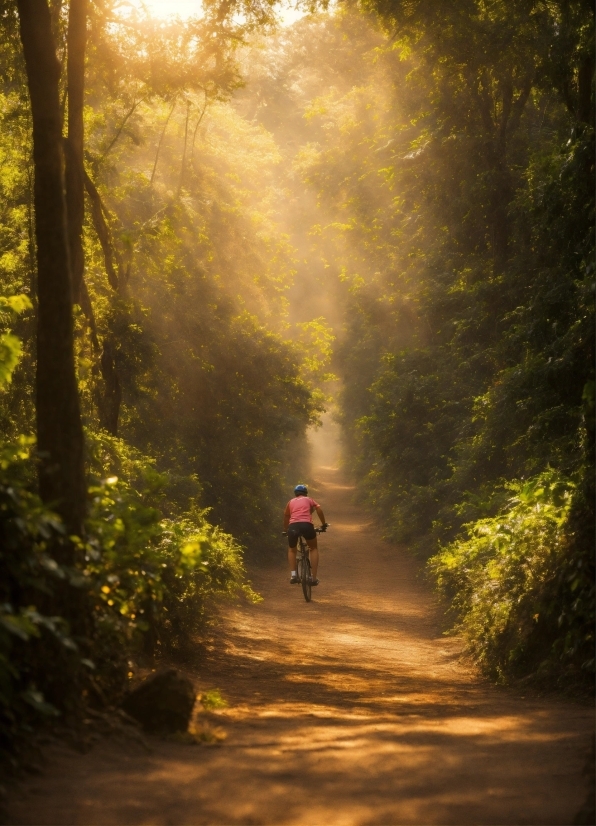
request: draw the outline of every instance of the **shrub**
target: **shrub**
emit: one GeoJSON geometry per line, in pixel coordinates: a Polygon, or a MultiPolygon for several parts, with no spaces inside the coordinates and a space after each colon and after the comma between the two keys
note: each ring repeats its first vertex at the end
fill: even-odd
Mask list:
{"type": "Polygon", "coordinates": [[[30,453],[33,440],[24,438],[0,448],[0,739],[9,746],[39,715],[54,716],[76,713],[84,701],[100,705],[119,701],[126,686],[129,656],[142,652],[167,654],[184,649],[214,616],[214,600],[242,594],[254,601],[259,599],[246,581],[241,547],[232,537],[208,523],[207,512],[192,505],[184,512],[167,497],[169,477],[156,471],[152,461],[113,437],[89,434],[90,464],[95,472],[117,467],[122,477],[91,475],[90,508],[85,541],[77,540],[80,563],[73,570],[57,564],[54,554],[64,542],[70,542],[58,517],[42,505],[33,492],[34,466],[30,453]],[[76,618],[76,629],[71,628],[65,617],[76,618]]]}
{"type": "Polygon", "coordinates": [[[75,706],[80,668],[92,665],[85,660],[64,619],[55,613],[57,594],[66,588],[79,589],[85,583],[80,574],[59,565],[52,554],[67,540],[60,519],[44,507],[36,495],[27,490],[25,484],[30,474],[29,441],[23,438],[17,444],[3,446],[0,452],[0,741],[5,749],[38,715],[55,716],[75,706]]]}
{"type": "Polygon", "coordinates": [[[96,603],[112,609],[123,631],[131,642],[140,640],[146,653],[153,654],[158,647],[163,651],[182,650],[205,625],[214,599],[243,593],[252,600],[259,599],[246,582],[241,547],[233,538],[208,522],[206,512],[195,507],[179,517],[166,519],[149,501],[155,497],[160,475],[151,473],[145,490],[138,490],[115,477],[109,478],[91,489],[93,496],[92,514],[89,523],[92,536],[89,546],[86,571],[92,580],[96,603]]]}
{"type": "Polygon", "coordinates": [[[570,518],[576,509],[580,493],[576,485],[553,470],[549,470],[527,481],[514,483],[509,486],[515,494],[500,516],[479,520],[466,526],[466,537],[445,547],[429,561],[430,570],[436,578],[440,592],[447,598],[458,617],[457,629],[465,635],[470,653],[486,674],[501,681],[528,675],[547,677],[554,674],[593,672],[593,620],[594,616],[593,559],[584,542],[579,544],[570,518]]]}

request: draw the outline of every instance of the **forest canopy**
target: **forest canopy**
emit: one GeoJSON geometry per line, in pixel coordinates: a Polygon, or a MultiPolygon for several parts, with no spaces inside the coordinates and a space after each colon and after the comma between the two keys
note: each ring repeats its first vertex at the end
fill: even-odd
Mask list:
{"type": "Polygon", "coordinates": [[[497,681],[529,676],[563,686],[593,675],[594,569],[594,13],[585,0],[492,2],[369,0],[326,8],[315,4],[292,25],[278,25],[284,12],[265,1],[205,2],[198,16],[161,18],[116,2],[5,0],[0,6],[0,411],[3,439],[0,457],[0,728],[9,741],[36,715],[74,714],[82,703],[116,703],[126,690],[130,656],[180,656],[212,618],[217,597],[255,597],[246,579],[244,556],[263,562],[279,551],[280,508],[296,480],[309,478],[307,431],[330,408],[342,424],[345,468],[388,537],[424,559],[478,665],[497,681]],[[49,666],[59,657],[61,677],[49,666]]]}

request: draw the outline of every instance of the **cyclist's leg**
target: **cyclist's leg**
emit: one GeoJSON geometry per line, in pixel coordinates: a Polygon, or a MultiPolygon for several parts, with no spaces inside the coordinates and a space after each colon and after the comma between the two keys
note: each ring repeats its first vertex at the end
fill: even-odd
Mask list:
{"type": "Polygon", "coordinates": [[[288,531],[288,560],[290,572],[296,571],[296,560],[298,537],[297,533],[291,530],[291,525],[288,531]]]}
{"type": "Polygon", "coordinates": [[[319,562],[319,553],[316,534],[314,539],[308,539],[306,540],[310,550],[309,554],[311,567],[311,574],[314,580],[317,578],[317,573],[319,562]]]}

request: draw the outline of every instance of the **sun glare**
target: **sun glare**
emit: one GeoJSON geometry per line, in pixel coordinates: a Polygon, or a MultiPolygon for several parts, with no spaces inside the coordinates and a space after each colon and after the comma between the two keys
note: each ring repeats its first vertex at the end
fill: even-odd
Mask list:
{"type": "MultiPolygon", "coordinates": [[[[185,19],[195,16],[202,16],[202,0],[133,0],[132,5],[148,14],[152,17],[165,19],[174,17],[185,19]]],[[[279,5],[277,13],[282,25],[288,26],[304,16],[304,12],[293,8],[279,5]]]]}
{"type": "Polygon", "coordinates": [[[165,18],[172,17],[177,17],[185,19],[195,16],[202,16],[202,4],[200,0],[137,0],[137,6],[146,10],[151,17],[165,18]]]}

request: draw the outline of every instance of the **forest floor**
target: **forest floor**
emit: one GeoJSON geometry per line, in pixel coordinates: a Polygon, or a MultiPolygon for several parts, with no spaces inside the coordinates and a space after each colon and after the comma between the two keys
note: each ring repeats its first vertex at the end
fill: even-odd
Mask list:
{"type": "Polygon", "coordinates": [[[265,598],[262,603],[228,608],[219,626],[214,645],[195,670],[187,669],[200,690],[219,688],[230,705],[201,718],[226,733],[220,745],[191,745],[147,737],[148,750],[134,742],[103,738],[84,756],[59,743],[46,748],[44,772],[18,785],[9,803],[9,824],[334,824],[570,824],[586,796],[587,780],[583,771],[593,729],[593,709],[587,704],[487,685],[462,661],[460,640],[442,635],[438,609],[414,559],[385,543],[352,501],[352,492],[335,468],[319,468],[316,494],[332,527],[321,540],[320,587],[313,589],[313,603],[305,604],[299,586],[290,587],[286,567],[251,572],[254,585],[265,598]]]}

